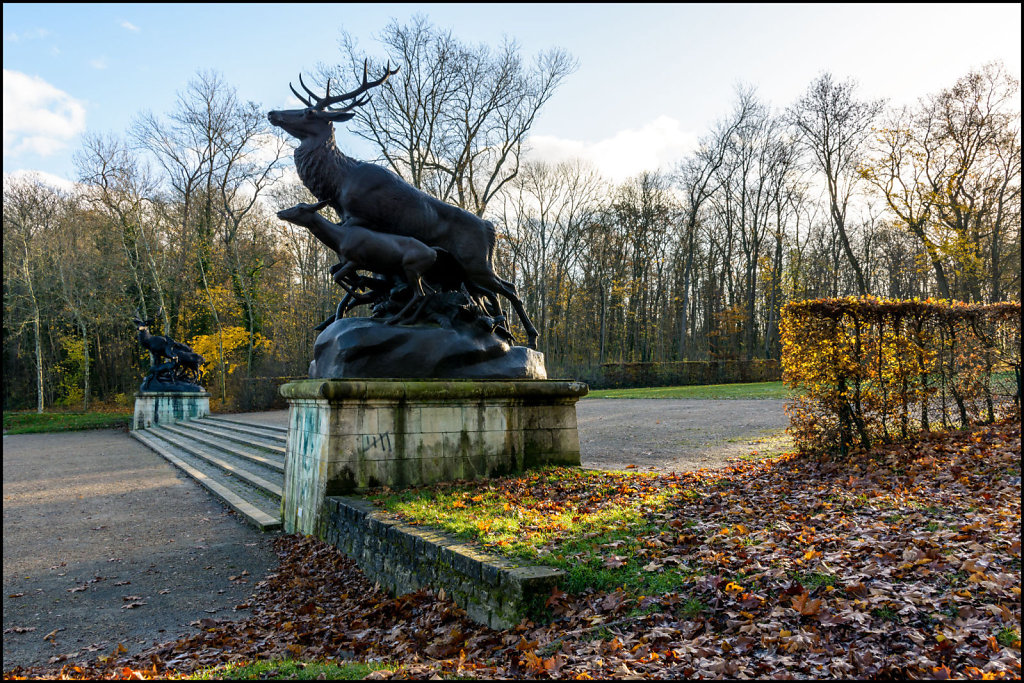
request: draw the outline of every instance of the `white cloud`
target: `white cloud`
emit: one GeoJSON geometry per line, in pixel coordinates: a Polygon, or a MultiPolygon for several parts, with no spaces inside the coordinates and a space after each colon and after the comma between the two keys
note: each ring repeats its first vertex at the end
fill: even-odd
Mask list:
{"type": "Polygon", "coordinates": [[[254,141],[252,156],[252,160],[258,163],[267,163],[276,158],[281,158],[290,157],[292,153],[287,142],[283,137],[270,133],[266,133],[255,137],[254,141]]]}
{"type": "Polygon", "coordinates": [[[14,42],[18,42],[25,40],[43,39],[50,35],[50,31],[44,28],[35,28],[26,31],[20,34],[12,32],[4,34],[4,40],[14,42]]]}
{"type": "Polygon", "coordinates": [[[120,23],[121,27],[127,30],[135,32],[139,32],[141,29],[130,22],[126,21],[120,23]]]}
{"type": "Polygon", "coordinates": [[[70,180],[47,172],[34,170],[26,170],[22,169],[9,173],[3,173],[5,185],[8,179],[16,181],[24,179],[31,180],[65,191],[70,192],[76,188],[77,184],[70,180]]]}
{"type": "Polygon", "coordinates": [[[533,136],[529,137],[530,149],[525,158],[553,163],[576,157],[591,161],[603,177],[615,182],[620,182],[641,172],[668,168],[697,146],[698,133],[683,130],[679,121],[670,116],[662,115],[638,129],[625,129],[608,138],[593,142],[547,136],[533,136]]]}
{"type": "Polygon", "coordinates": [[[89,65],[98,70],[106,69],[108,65],[107,61],[105,57],[101,57],[90,60],[89,65]]]}
{"type": "Polygon", "coordinates": [[[67,146],[68,141],[85,130],[85,106],[79,101],[40,78],[15,71],[3,69],[3,153],[5,157],[26,152],[47,156],[67,146]]]}

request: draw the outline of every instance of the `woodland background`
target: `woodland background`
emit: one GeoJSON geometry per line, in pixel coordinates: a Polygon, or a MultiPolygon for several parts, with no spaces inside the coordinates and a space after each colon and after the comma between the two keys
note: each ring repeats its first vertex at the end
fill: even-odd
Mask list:
{"type": "MultiPolygon", "coordinates": [[[[421,19],[384,29],[382,58],[402,67],[345,128],[373,144],[380,162],[419,188],[495,222],[499,235],[495,270],[516,284],[537,327],[551,377],[578,377],[600,387],[613,363],[779,359],[781,307],[790,301],[867,294],[900,299],[935,298],[984,303],[1021,299],[1020,87],[999,62],[980,66],[904,109],[860,98],[856,84],[825,72],[796,101],[774,109],[751,87],[737,87],[734,105],[672,168],[648,171],[613,185],[581,161],[552,164],[531,160],[526,141],[534,119],[577,65],[560,49],[525,58],[512,41],[498,46],[472,46],[421,19]]],[[[129,131],[86,137],[76,155],[77,185],[68,192],[29,177],[5,177],[3,193],[3,392],[5,409],[128,404],[149,364],[130,319],[134,311],[157,318],[154,331],[187,343],[207,358],[205,383],[217,402],[242,408],[251,399],[250,378],[305,376],[318,323],[331,314],[341,294],[327,273],[335,257],[304,231],[275,217],[276,210],[312,199],[293,173],[288,136],[268,124],[263,105],[238,100],[234,87],[215,72],[200,72],[168,112],[139,112],[129,131]]],[[[311,79],[322,89],[329,75],[347,85],[361,76],[364,56],[346,39],[334,65],[311,79]]],[[[371,74],[384,65],[371,59],[371,74]]]]}

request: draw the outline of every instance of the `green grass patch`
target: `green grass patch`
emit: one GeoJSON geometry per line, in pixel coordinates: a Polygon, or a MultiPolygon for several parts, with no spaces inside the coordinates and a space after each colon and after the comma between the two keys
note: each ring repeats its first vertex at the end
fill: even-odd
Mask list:
{"type": "Polygon", "coordinates": [[[837,583],[837,577],[831,574],[820,572],[810,572],[806,573],[794,572],[790,572],[791,576],[797,580],[804,588],[809,590],[825,586],[830,586],[835,587],[837,583]]]}
{"type": "Polygon", "coordinates": [[[871,614],[876,617],[885,621],[897,621],[899,617],[898,613],[890,607],[882,607],[871,610],[871,614]]]}
{"type": "Polygon", "coordinates": [[[114,428],[128,428],[133,417],[130,413],[72,412],[37,413],[33,412],[3,412],[3,429],[6,434],[18,434],[56,432],[114,428]]]}
{"type": "Polygon", "coordinates": [[[639,399],[662,398],[687,399],[790,399],[799,393],[785,387],[782,382],[762,382],[760,383],[738,383],[730,384],[635,388],[627,389],[611,389],[591,391],[585,398],[624,398],[639,399]]]}
{"type": "Polygon", "coordinates": [[[398,513],[412,523],[434,527],[482,545],[487,550],[527,564],[542,564],[562,569],[567,573],[562,589],[574,594],[588,588],[611,591],[621,587],[632,595],[654,595],[679,590],[692,575],[683,568],[659,565],[645,558],[644,540],[671,533],[648,521],[647,510],[664,508],[670,497],[700,494],[674,486],[655,485],[655,474],[607,472],[574,468],[545,468],[513,479],[493,480],[484,487],[477,484],[415,489],[372,496],[389,512],[398,513]]]}
{"type": "Polygon", "coordinates": [[[1007,647],[1015,647],[1019,648],[1021,639],[1019,631],[1009,627],[1005,627],[995,634],[996,641],[1000,644],[1007,647]]]}
{"type": "Polygon", "coordinates": [[[695,618],[707,610],[708,606],[701,600],[696,598],[690,598],[683,602],[680,607],[680,613],[685,617],[691,619],[695,618]]]}
{"type": "Polygon", "coordinates": [[[198,671],[188,678],[194,680],[338,680],[361,680],[373,671],[393,668],[393,666],[381,663],[346,662],[340,664],[332,662],[303,662],[292,659],[278,659],[274,660],[227,664],[198,671]]]}

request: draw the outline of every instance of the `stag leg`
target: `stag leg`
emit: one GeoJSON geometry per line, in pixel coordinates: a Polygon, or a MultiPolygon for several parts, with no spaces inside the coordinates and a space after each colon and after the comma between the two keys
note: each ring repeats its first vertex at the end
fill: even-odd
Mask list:
{"type": "Polygon", "coordinates": [[[415,297],[403,308],[403,312],[418,300],[419,304],[412,313],[406,316],[402,317],[402,311],[393,318],[402,318],[397,323],[414,323],[422,313],[426,305],[429,301],[428,297],[424,296],[422,297],[415,297]]]}
{"type": "Polygon", "coordinates": [[[402,321],[405,314],[414,304],[422,300],[426,300],[424,296],[414,292],[414,294],[402,309],[392,317],[385,321],[385,324],[392,325],[397,324],[402,321]]]}
{"type": "Polygon", "coordinates": [[[507,319],[500,307],[500,303],[494,292],[475,284],[467,283],[467,291],[470,292],[471,299],[480,310],[482,314],[479,319],[488,326],[488,331],[493,333],[500,327],[511,340],[511,333],[505,328],[504,324],[507,319]],[[498,312],[495,316],[491,310],[488,310],[488,303],[498,312]]]}
{"type": "Polygon", "coordinates": [[[479,286],[491,289],[490,298],[496,299],[493,292],[499,292],[508,300],[517,314],[527,334],[527,347],[536,350],[537,346],[538,332],[532,323],[517,293],[515,286],[511,283],[500,279],[492,273],[482,278],[479,286]]]}
{"type": "Polygon", "coordinates": [[[347,261],[344,265],[337,264],[331,270],[332,277],[335,282],[344,289],[349,292],[355,287],[348,278],[355,273],[357,269],[356,264],[347,261]]]}

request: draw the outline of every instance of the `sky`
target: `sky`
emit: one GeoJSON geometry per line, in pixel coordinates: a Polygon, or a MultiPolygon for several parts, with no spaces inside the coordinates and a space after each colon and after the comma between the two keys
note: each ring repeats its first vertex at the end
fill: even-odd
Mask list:
{"type": "MultiPolygon", "coordinates": [[[[429,4],[62,4],[4,3],[3,8],[3,174],[37,171],[57,181],[76,179],[73,156],[85,133],[125,135],[133,119],[146,109],[160,115],[173,111],[177,95],[200,70],[215,70],[246,99],[268,110],[299,107],[287,86],[302,73],[312,75],[318,65],[339,63],[341,30],[347,31],[370,56],[385,57],[377,36],[392,19],[404,24],[419,13],[465,42],[499,45],[505,36],[516,40],[527,58],[553,47],[564,48],[580,63],[543,109],[531,130],[529,158],[555,161],[575,156],[590,160],[607,179],[617,182],[642,171],[671,168],[734,106],[737,86],[754,85],[760,97],[779,110],[791,104],[822,72],[857,81],[859,95],[901,105],[949,86],[971,69],[998,58],[1016,79],[1021,75],[1021,4],[429,4]]],[[[361,159],[374,154],[340,125],[337,134],[339,147],[361,159]]]]}

